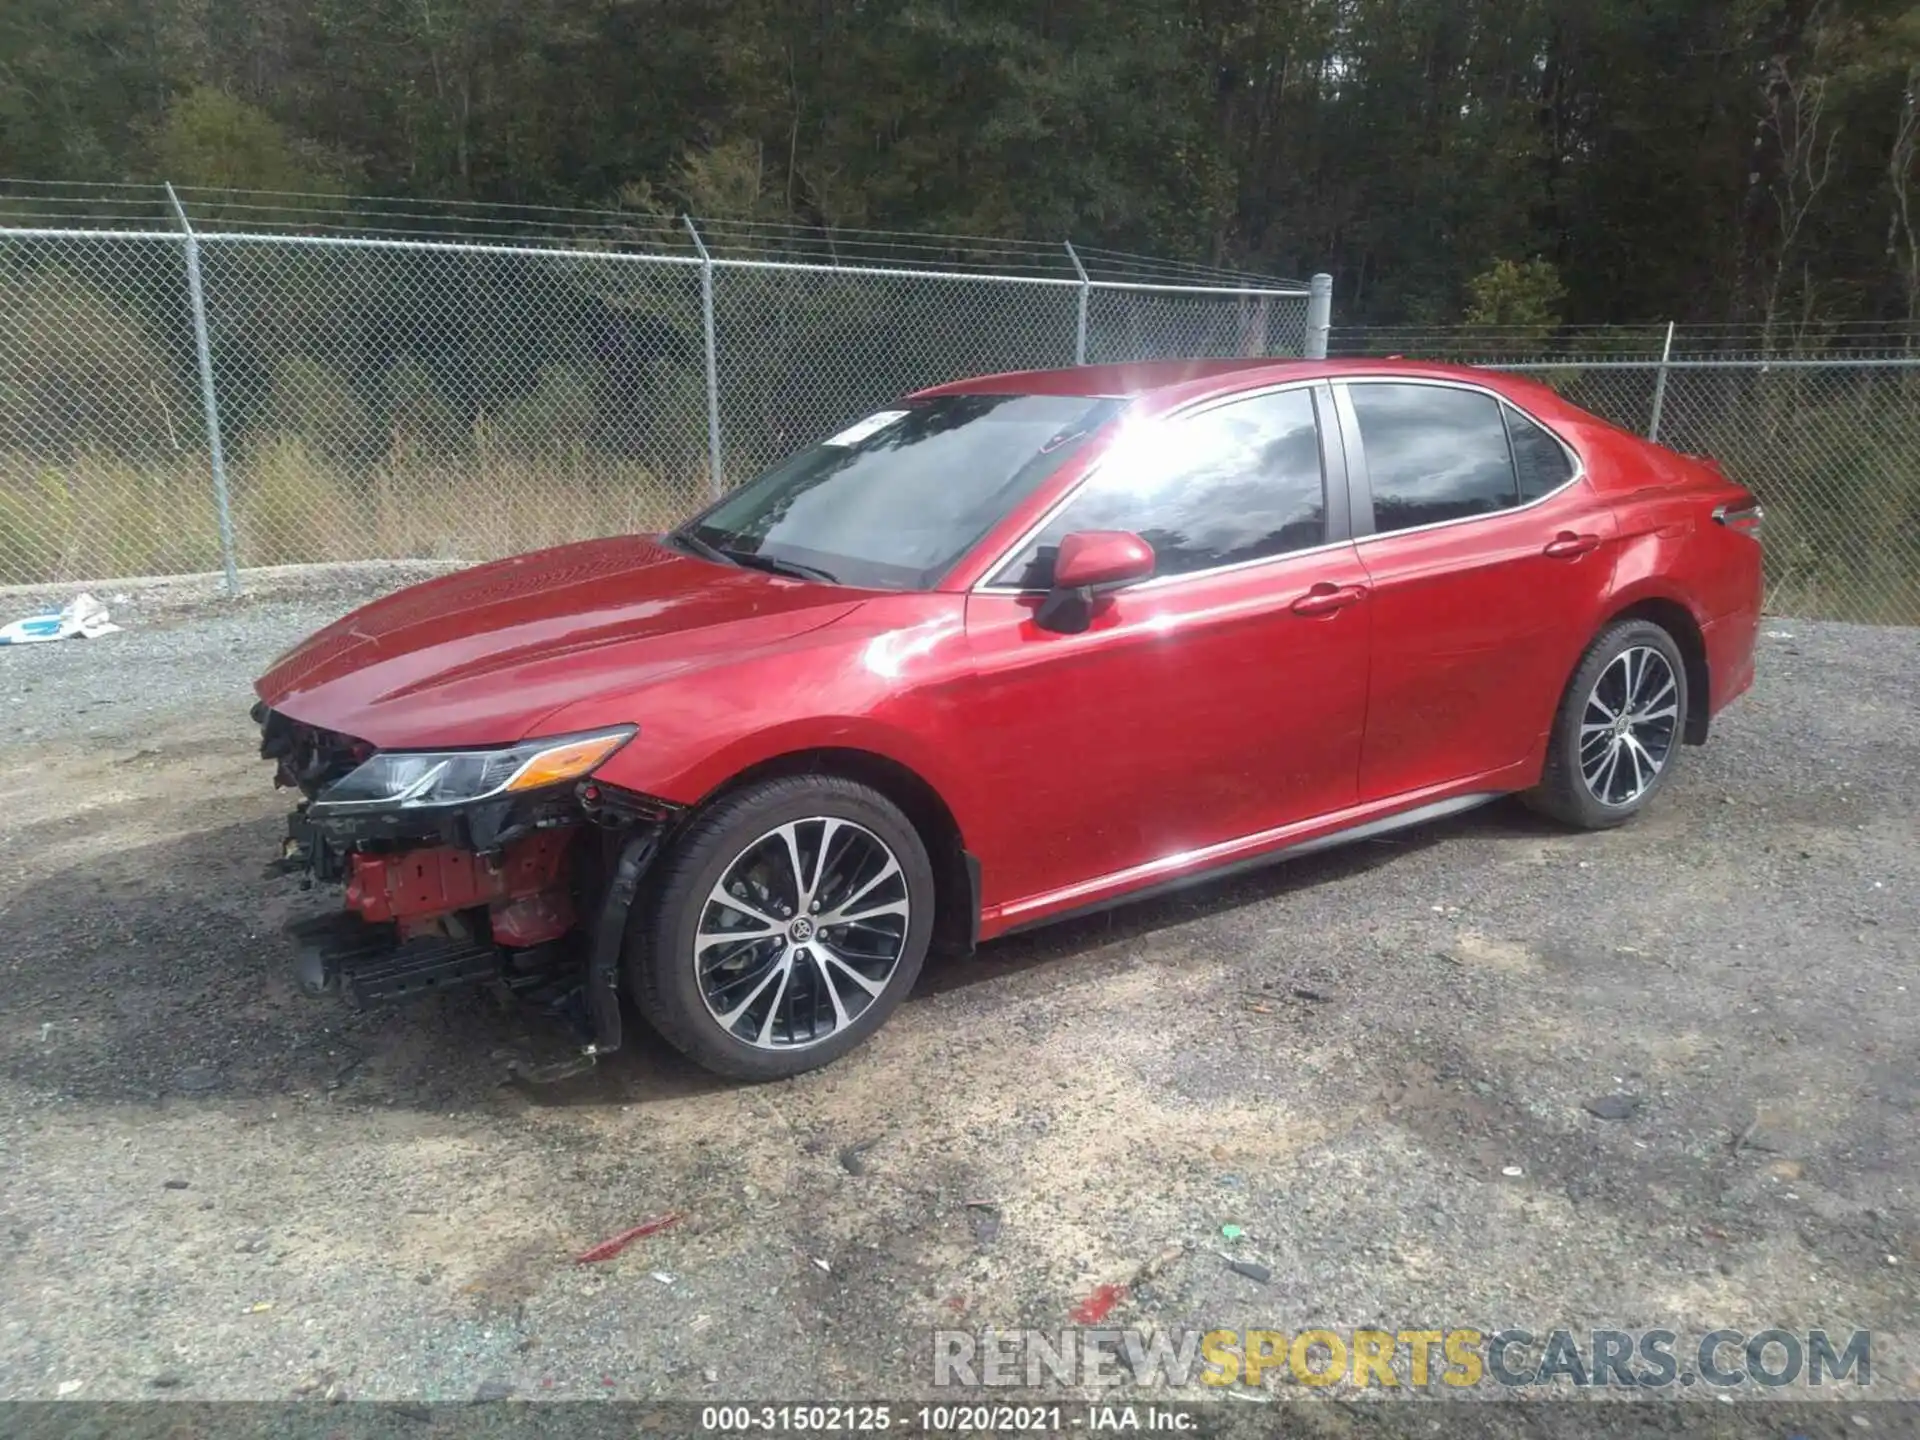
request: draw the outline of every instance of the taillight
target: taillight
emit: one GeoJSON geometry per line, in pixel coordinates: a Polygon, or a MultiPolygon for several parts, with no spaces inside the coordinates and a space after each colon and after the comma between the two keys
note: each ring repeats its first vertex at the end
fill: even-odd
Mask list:
{"type": "Polygon", "coordinates": [[[1757,500],[1750,497],[1742,502],[1731,502],[1718,505],[1711,514],[1714,522],[1732,530],[1758,537],[1764,516],[1764,509],[1757,500]]]}

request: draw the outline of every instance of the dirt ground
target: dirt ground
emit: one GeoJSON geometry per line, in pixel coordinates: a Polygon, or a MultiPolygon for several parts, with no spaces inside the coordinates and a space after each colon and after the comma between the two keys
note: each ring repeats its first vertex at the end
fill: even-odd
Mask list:
{"type": "Polygon", "coordinates": [[[248,679],[329,609],[306,600],[158,614],[100,641],[0,652],[7,721],[0,778],[0,1399],[85,1398],[896,1397],[929,1393],[934,1327],[1058,1327],[1098,1284],[1129,1285],[1110,1324],[1209,1327],[1873,1328],[1879,1393],[1916,1394],[1908,1331],[1916,1317],[1920,898],[1920,633],[1769,621],[1758,682],[1640,823],[1603,835],[1566,834],[1508,805],[938,962],[877,1040],[829,1070],[758,1089],[717,1082],[644,1038],[588,1076],[544,1088],[508,1079],[508,1061],[554,1059],[564,1037],[479,989],[361,1015],[296,994],[279,925],[310,899],[262,874],[284,817],[246,720],[248,679]],[[575,1265],[576,1251],[669,1211],[686,1218],[605,1264],[575,1265]],[[1619,1094],[1626,1118],[1599,1119],[1586,1106],[1619,1094]],[[1265,1284],[1227,1269],[1229,1257],[1268,1267],[1265,1284]]]}

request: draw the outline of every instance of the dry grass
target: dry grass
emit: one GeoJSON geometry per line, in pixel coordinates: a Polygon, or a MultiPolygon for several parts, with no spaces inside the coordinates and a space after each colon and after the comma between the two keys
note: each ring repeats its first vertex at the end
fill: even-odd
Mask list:
{"type": "Polygon", "coordinates": [[[12,583],[108,578],[136,574],[188,573],[218,568],[221,558],[206,466],[183,461],[138,465],[115,457],[83,453],[59,465],[33,456],[0,455],[0,581],[12,583]]]}
{"type": "MultiPolygon", "coordinates": [[[[250,442],[229,464],[238,563],[246,567],[379,559],[477,561],[600,535],[658,530],[690,514],[704,499],[705,474],[666,475],[582,443],[532,453],[475,443],[454,454],[398,453],[379,465],[357,467],[331,461],[310,442],[286,436],[250,442]]],[[[1754,477],[1766,501],[1770,608],[1779,613],[1876,623],[1920,624],[1920,584],[1907,512],[1920,492],[1910,457],[1892,446],[1801,428],[1798,449],[1730,433],[1722,450],[1733,474],[1754,477]]],[[[195,453],[143,462],[85,450],[62,462],[0,451],[0,584],[31,584],[212,571],[221,567],[218,527],[207,461],[195,453]]]]}
{"type": "MultiPolygon", "coordinates": [[[[230,491],[239,563],[249,566],[371,559],[480,560],[598,535],[654,530],[674,523],[702,503],[705,476],[665,479],[646,467],[582,447],[537,456],[488,454],[449,458],[406,457],[365,469],[330,463],[295,438],[251,445],[230,463],[230,491]]],[[[221,566],[217,514],[205,457],[142,462],[84,452],[62,462],[0,453],[0,583],[23,584],[209,571],[221,566]]]]}

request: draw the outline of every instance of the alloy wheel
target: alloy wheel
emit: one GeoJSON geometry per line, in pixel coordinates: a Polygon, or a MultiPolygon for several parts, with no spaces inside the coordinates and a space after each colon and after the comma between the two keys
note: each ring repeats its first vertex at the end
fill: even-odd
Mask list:
{"type": "Polygon", "coordinates": [[[1679,730],[1679,687],[1672,665],[1662,652],[1649,646],[1633,646],[1616,656],[1600,673],[1587,700],[1580,729],[1580,771],[1588,790],[1600,804],[1618,809],[1633,804],[1649,791],[1669,758],[1679,730]]]}
{"type": "Polygon", "coordinates": [[[885,991],[904,952],[912,916],[906,878],[896,856],[881,838],[861,825],[835,817],[813,817],[780,824],[743,848],[727,866],[703,905],[691,956],[701,996],[712,1018],[734,1039],[761,1049],[787,1050],[818,1044],[846,1028],[885,991]]]}

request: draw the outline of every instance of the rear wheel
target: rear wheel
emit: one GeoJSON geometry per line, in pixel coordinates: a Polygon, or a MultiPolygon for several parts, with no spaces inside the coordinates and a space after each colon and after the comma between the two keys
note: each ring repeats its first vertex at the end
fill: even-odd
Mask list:
{"type": "Polygon", "coordinates": [[[832,1062],[876,1031],[912,986],[925,956],[934,921],[934,878],[924,844],[906,817],[878,791],[835,776],[798,776],[759,783],[726,797],[694,821],[662,865],[653,901],[630,936],[627,962],[630,985],[642,1012],[670,1043],[710,1070],[740,1078],[773,1080],[832,1062]]]}
{"type": "Polygon", "coordinates": [[[1523,798],[1535,809],[1581,829],[1617,826],[1638,813],[1668,781],[1681,743],[1688,703],[1686,667],[1669,632],[1648,620],[1626,620],[1608,627],[1591,645],[1568,686],[1558,711],[1541,784],[1523,798]]]}

